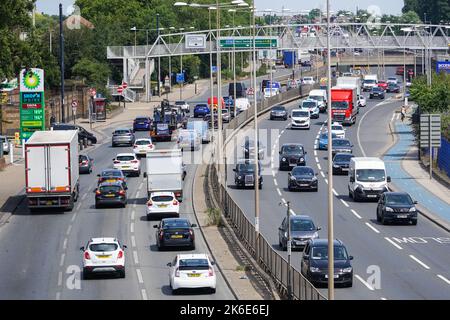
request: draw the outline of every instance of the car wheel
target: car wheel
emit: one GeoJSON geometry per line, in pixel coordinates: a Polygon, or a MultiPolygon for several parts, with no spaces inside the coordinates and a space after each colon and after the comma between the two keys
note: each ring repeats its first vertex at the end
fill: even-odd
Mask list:
{"type": "Polygon", "coordinates": [[[210,292],[211,294],[215,294],[216,292],[216,288],[210,288],[210,292]]]}
{"type": "Polygon", "coordinates": [[[317,187],[313,189],[314,192],[318,192],[318,187],[317,187]]]}
{"type": "Polygon", "coordinates": [[[417,219],[412,219],[411,222],[412,225],[417,225],[417,219]]]}
{"type": "Polygon", "coordinates": [[[377,210],[376,214],[376,218],[377,222],[380,222],[381,219],[380,218],[378,210],[377,210]]]}
{"type": "Polygon", "coordinates": [[[179,293],[179,289],[172,289],[172,293],[173,295],[177,295],[179,293]]]}
{"type": "Polygon", "coordinates": [[[91,278],[91,274],[85,269],[83,269],[83,280],[87,280],[91,278]]]}
{"type": "Polygon", "coordinates": [[[387,219],[386,221],[385,217],[383,213],[381,216],[381,224],[386,225],[387,223],[387,219]]]}
{"type": "Polygon", "coordinates": [[[126,274],[125,269],[121,271],[119,271],[119,277],[121,278],[125,278],[126,274]]]}
{"type": "Polygon", "coordinates": [[[347,287],[352,287],[353,285],[353,280],[351,280],[347,285],[347,287]]]}

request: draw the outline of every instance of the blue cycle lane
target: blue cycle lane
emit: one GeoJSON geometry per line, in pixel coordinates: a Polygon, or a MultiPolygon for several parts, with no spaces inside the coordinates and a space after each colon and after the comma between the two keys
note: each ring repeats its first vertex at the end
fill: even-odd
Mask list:
{"type": "Polygon", "coordinates": [[[401,161],[406,158],[408,152],[415,144],[415,139],[412,131],[412,127],[396,120],[395,125],[395,131],[400,139],[397,142],[386,154],[383,159],[385,161],[387,173],[391,178],[393,183],[402,190],[409,193],[413,199],[418,201],[426,210],[433,214],[450,223],[450,205],[445,202],[428,190],[418,182],[402,168],[401,161]]]}

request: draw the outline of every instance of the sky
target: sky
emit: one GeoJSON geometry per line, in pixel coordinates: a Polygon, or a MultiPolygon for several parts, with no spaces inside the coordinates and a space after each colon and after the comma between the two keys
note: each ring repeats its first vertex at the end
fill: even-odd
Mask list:
{"type": "MultiPolygon", "coordinates": [[[[378,6],[381,10],[381,14],[400,14],[404,4],[404,0],[330,0],[331,10],[337,11],[340,10],[349,10],[354,12],[358,4],[358,8],[367,10],[369,6],[374,5],[378,6]]],[[[324,11],[326,8],[326,0],[284,0],[276,1],[276,7],[273,0],[256,0],[256,8],[261,10],[269,8],[275,10],[280,10],[281,12],[282,7],[291,9],[292,11],[307,10],[322,7],[324,11]]],[[[52,15],[52,14],[57,15],[59,11],[59,3],[63,3],[63,13],[67,15],[67,8],[75,2],[74,0],[37,0],[37,11],[46,13],[52,15]]]]}

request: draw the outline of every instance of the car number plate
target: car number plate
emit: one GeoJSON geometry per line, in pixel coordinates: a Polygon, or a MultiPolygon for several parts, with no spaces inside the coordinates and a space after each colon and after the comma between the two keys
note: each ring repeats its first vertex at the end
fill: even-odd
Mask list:
{"type": "Polygon", "coordinates": [[[246,183],[245,186],[252,186],[255,184],[251,183],[246,183]]]}
{"type": "Polygon", "coordinates": [[[188,273],[188,277],[200,277],[201,274],[193,273],[189,274],[188,273]]]}
{"type": "Polygon", "coordinates": [[[112,194],[108,194],[104,196],[108,197],[113,197],[116,195],[112,194]]]}
{"type": "Polygon", "coordinates": [[[117,180],[113,179],[107,179],[106,182],[114,182],[117,180]]]}
{"type": "Polygon", "coordinates": [[[397,218],[407,218],[407,215],[403,214],[401,215],[397,215],[397,218]]]}
{"type": "Polygon", "coordinates": [[[111,257],[111,255],[98,255],[97,257],[101,259],[106,259],[111,257]]]}
{"type": "MultiPolygon", "coordinates": [[[[339,275],[337,274],[335,274],[333,278],[336,278],[334,279],[339,278],[339,275]]],[[[325,278],[328,278],[328,274],[325,274],[325,278]]]]}
{"type": "Polygon", "coordinates": [[[129,166],[122,166],[123,169],[129,168],[129,166]]]}
{"type": "Polygon", "coordinates": [[[51,201],[47,201],[46,204],[48,205],[52,205],[53,203],[53,201],[49,200],[51,201]]]}
{"type": "Polygon", "coordinates": [[[169,205],[163,204],[158,205],[159,208],[165,208],[169,205]]]}
{"type": "Polygon", "coordinates": [[[341,168],[342,171],[349,171],[349,168],[341,168]]]}
{"type": "Polygon", "coordinates": [[[300,186],[305,186],[305,187],[310,185],[306,184],[300,184],[300,186]]]}
{"type": "Polygon", "coordinates": [[[367,195],[368,198],[375,198],[378,196],[374,195],[367,195]]]}
{"type": "Polygon", "coordinates": [[[183,235],[172,235],[171,238],[174,239],[179,239],[183,238],[183,235]]]}

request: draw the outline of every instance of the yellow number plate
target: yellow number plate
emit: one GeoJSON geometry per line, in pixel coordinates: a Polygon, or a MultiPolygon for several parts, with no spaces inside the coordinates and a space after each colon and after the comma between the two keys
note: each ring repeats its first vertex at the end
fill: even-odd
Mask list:
{"type": "Polygon", "coordinates": [[[188,274],[188,277],[200,277],[201,274],[188,274]]]}
{"type": "Polygon", "coordinates": [[[101,259],[106,259],[111,257],[111,255],[98,255],[97,257],[101,259]]]}
{"type": "Polygon", "coordinates": [[[183,238],[183,235],[172,235],[171,238],[174,239],[178,239],[183,238]]]}

